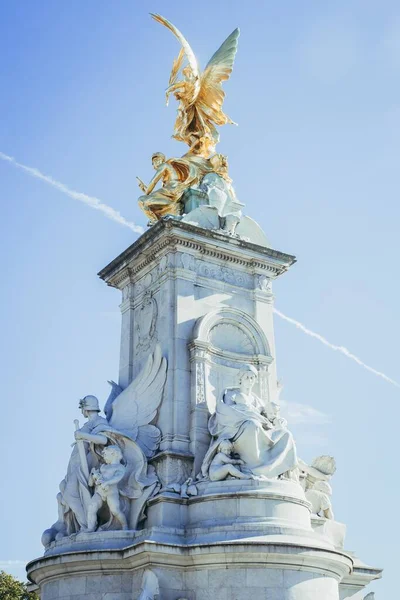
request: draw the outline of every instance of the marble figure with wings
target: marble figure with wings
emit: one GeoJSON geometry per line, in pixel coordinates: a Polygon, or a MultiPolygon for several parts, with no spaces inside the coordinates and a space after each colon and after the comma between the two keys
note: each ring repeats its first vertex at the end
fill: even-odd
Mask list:
{"type": "Polygon", "coordinates": [[[79,403],[82,413],[87,420],[81,428],[76,420],[75,441],[65,477],[61,483],[58,496],[59,520],[44,532],[42,539],[45,546],[66,536],[77,533],[109,530],[121,528],[135,530],[144,518],[147,500],[159,490],[160,484],[154,468],[148,461],[157,451],[161,436],[160,430],[154,423],[162,399],[167,373],[167,362],[158,344],[136,378],[124,389],[111,381],[112,389],[104,409],[106,418],[100,416],[99,400],[93,395],[85,396],[79,403]],[[106,452],[113,452],[113,460],[107,461],[106,452]],[[107,502],[113,493],[112,506],[107,502]],[[116,488],[110,491],[112,485],[116,488]]]}

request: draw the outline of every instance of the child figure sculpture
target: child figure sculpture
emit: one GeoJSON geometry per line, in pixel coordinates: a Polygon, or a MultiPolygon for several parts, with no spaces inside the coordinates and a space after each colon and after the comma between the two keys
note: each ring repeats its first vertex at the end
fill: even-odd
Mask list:
{"type": "Polygon", "coordinates": [[[332,520],[334,519],[334,513],[333,513],[331,500],[332,490],[331,486],[325,481],[316,481],[311,488],[307,490],[305,494],[306,498],[312,505],[312,513],[324,518],[332,520]]]}
{"type": "Polygon", "coordinates": [[[214,457],[209,468],[209,477],[211,481],[220,481],[225,479],[228,475],[240,479],[251,479],[254,477],[250,474],[243,473],[234,465],[242,465],[245,463],[241,460],[232,458],[233,444],[228,440],[222,440],[219,445],[217,454],[214,457]]]}
{"type": "Polygon", "coordinates": [[[95,491],[88,508],[88,526],[87,531],[92,532],[96,530],[97,526],[97,515],[104,503],[107,503],[110,513],[110,520],[113,516],[120,524],[122,529],[128,529],[127,519],[121,509],[120,502],[120,495],[118,487],[118,483],[122,480],[125,474],[125,467],[121,462],[123,457],[120,448],[116,445],[105,446],[102,454],[105,464],[102,464],[99,469],[92,469],[89,479],[89,486],[95,486],[95,491]]]}

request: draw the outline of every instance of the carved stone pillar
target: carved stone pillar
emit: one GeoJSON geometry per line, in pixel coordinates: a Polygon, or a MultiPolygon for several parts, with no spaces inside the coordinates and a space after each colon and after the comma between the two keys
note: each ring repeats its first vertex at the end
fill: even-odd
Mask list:
{"type": "Polygon", "coordinates": [[[208,383],[207,349],[205,344],[197,343],[196,341],[189,344],[190,360],[192,377],[191,382],[191,408],[190,431],[190,450],[194,457],[193,474],[195,476],[199,473],[202,461],[210,443],[210,435],[208,429],[208,422],[210,414],[206,398],[206,390],[208,383]]]}

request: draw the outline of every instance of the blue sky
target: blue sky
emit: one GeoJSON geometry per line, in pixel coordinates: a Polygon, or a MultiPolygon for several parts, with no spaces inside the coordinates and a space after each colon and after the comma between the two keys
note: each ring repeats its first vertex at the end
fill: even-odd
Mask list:
{"type": "MultiPolygon", "coordinates": [[[[361,0],[263,2],[203,1],[200,8],[187,2],[80,1],[35,3],[3,1],[0,8],[0,151],[112,206],[132,222],[145,226],[146,220],[137,207],[136,175],[147,181],[152,175],[150,156],[157,149],[172,157],[183,154],[186,147],[170,139],[176,105],[164,106],[164,91],[178,46],[171,34],[149,18],[148,11],[163,13],[185,33],[203,65],[235,26],[242,28],[237,59],[227,90],[226,111],[240,126],[222,128],[219,149],[228,155],[236,191],[248,214],[258,219],[276,249],[297,255],[298,263],[274,287],[277,308],[358,355],[368,364],[398,380],[399,290],[397,259],[399,253],[400,53],[400,8],[397,2],[361,0]]],[[[99,280],[96,273],[137,238],[135,233],[0,160],[2,284],[1,338],[3,413],[2,453],[6,455],[1,500],[0,566],[21,576],[22,569],[5,561],[23,561],[41,555],[40,533],[56,519],[56,492],[68,461],[78,398],[93,392],[104,400],[108,392],[107,379],[117,379],[119,343],[118,293],[99,280]]],[[[292,418],[300,455],[307,461],[324,452],[335,455],[339,467],[333,482],[335,517],[348,525],[347,547],[375,566],[385,567],[384,579],[371,588],[387,598],[398,589],[396,515],[398,479],[399,390],[280,320],[276,319],[277,362],[286,402],[309,406],[306,422],[292,418]]]]}

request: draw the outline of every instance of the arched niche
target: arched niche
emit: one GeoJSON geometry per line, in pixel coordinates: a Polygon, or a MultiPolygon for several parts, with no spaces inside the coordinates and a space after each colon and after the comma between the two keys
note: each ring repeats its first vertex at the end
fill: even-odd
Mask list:
{"type": "Polygon", "coordinates": [[[249,315],[238,309],[226,307],[209,312],[198,320],[194,328],[192,341],[189,346],[192,377],[191,396],[191,426],[190,430],[191,450],[195,456],[195,471],[197,471],[210,442],[208,430],[208,418],[215,410],[216,401],[227,387],[235,386],[238,382],[238,373],[244,364],[252,364],[258,370],[259,376],[256,392],[266,403],[269,399],[268,369],[273,360],[267,338],[258,323],[249,315]]]}

